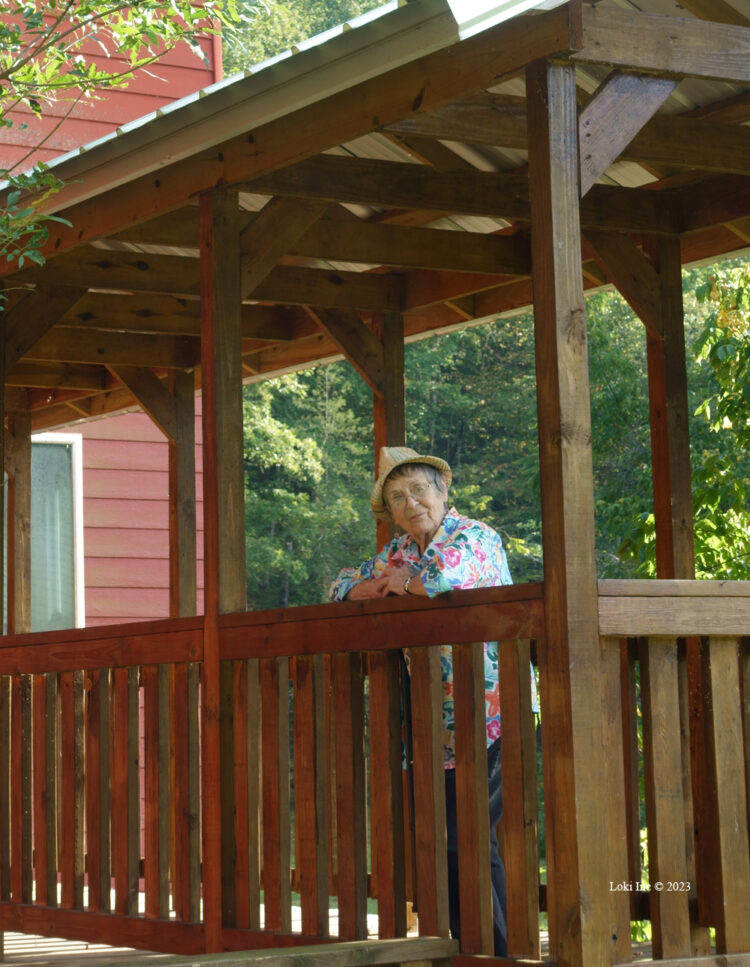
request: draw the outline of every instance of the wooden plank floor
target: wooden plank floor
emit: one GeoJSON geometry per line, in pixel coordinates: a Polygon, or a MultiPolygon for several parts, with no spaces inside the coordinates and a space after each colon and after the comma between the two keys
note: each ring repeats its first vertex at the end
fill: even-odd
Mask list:
{"type": "Polygon", "coordinates": [[[143,959],[144,965],[149,961],[158,961],[163,955],[120,947],[110,947],[103,945],[23,934],[9,933],[4,934],[4,963],[10,965],[26,965],[36,967],[95,967],[129,960],[143,959]]]}

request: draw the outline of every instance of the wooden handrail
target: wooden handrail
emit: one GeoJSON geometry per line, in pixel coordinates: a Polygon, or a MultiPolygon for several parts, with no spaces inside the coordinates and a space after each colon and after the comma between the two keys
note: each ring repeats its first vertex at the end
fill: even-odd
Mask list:
{"type": "Polygon", "coordinates": [[[650,636],[673,637],[723,635],[750,635],[750,581],[713,581],[653,580],[599,581],[599,631],[602,636],[623,637],[650,636]]]}

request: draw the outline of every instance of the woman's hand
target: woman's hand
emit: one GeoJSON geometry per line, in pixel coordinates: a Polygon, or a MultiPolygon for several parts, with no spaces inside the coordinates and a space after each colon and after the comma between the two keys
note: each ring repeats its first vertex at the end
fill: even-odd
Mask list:
{"type": "Polygon", "coordinates": [[[386,585],[386,577],[382,575],[376,578],[368,579],[355,584],[350,590],[346,596],[346,600],[361,600],[378,598],[384,596],[388,593],[388,589],[386,585]]]}
{"type": "Polygon", "coordinates": [[[425,596],[425,592],[419,575],[415,575],[411,568],[407,566],[395,567],[386,568],[381,579],[385,582],[386,592],[398,595],[418,595],[425,596]],[[405,590],[405,584],[408,578],[411,578],[408,591],[405,590]]]}

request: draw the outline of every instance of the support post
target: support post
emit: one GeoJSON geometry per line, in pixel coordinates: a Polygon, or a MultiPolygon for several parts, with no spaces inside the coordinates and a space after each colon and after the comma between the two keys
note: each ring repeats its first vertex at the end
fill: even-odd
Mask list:
{"type": "Polygon", "coordinates": [[[202,668],[202,734],[203,890],[206,952],[221,950],[222,922],[231,922],[234,916],[232,815],[233,809],[231,762],[221,761],[221,727],[230,728],[232,723],[220,723],[221,700],[218,615],[245,609],[244,488],[243,470],[240,299],[240,270],[237,193],[215,191],[200,197],[201,276],[201,352],[203,409],[204,553],[205,594],[204,649],[202,668]]]}
{"type": "Polygon", "coordinates": [[[30,525],[31,509],[31,421],[29,412],[16,412],[12,417],[13,454],[12,459],[13,472],[9,482],[8,521],[9,541],[12,548],[8,563],[8,627],[9,633],[28,633],[31,629],[31,529],[30,525]]]}
{"type": "MultiPolygon", "coordinates": [[[[661,314],[661,334],[647,333],[647,343],[657,575],[660,579],[693,579],[695,575],[693,500],[692,496],[687,379],[680,246],[678,236],[646,238],[643,245],[657,272],[661,314]]],[[[680,642],[678,664],[682,749],[686,862],[687,878],[691,881],[690,906],[691,911],[690,942],[692,954],[709,954],[711,945],[707,924],[719,922],[714,906],[722,892],[716,861],[719,846],[715,792],[708,789],[710,735],[710,716],[706,708],[703,663],[699,638],[688,638],[680,642]]]]}
{"type": "MultiPolygon", "coordinates": [[[[373,393],[374,448],[375,454],[375,475],[377,478],[379,453],[382,446],[404,446],[406,442],[405,414],[404,351],[404,330],[403,315],[399,312],[375,313],[373,320],[373,331],[383,344],[383,394],[373,393]]],[[[376,525],[377,548],[381,548],[390,540],[392,528],[388,521],[378,521],[376,525]]]]}
{"type": "Polygon", "coordinates": [[[170,378],[170,389],[174,400],[177,438],[169,441],[169,484],[170,506],[169,513],[170,535],[170,616],[175,617],[184,617],[196,614],[196,507],[195,484],[195,381],[193,372],[174,372],[170,378]]]}
{"type": "Polygon", "coordinates": [[[540,660],[546,811],[550,956],[560,964],[601,966],[612,963],[605,862],[607,835],[600,795],[604,764],[600,699],[601,679],[594,535],[593,484],[586,329],[580,251],[578,135],[574,68],[537,61],[527,69],[533,280],[534,291],[547,643],[540,660]]]}

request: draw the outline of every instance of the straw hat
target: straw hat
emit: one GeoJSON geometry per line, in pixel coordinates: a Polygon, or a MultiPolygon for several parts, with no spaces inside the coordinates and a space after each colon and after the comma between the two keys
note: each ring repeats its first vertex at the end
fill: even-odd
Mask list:
{"type": "Polygon", "coordinates": [[[452,472],[448,463],[440,458],[429,455],[421,455],[409,447],[381,447],[379,458],[378,477],[371,493],[370,500],[370,506],[375,516],[380,519],[391,520],[391,516],[387,510],[383,500],[383,487],[389,475],[399,466],[414,463],[427,464],[434,467],[440,471],[446,483],[446,487],[450,485],[452,478],[452,472]]]}

